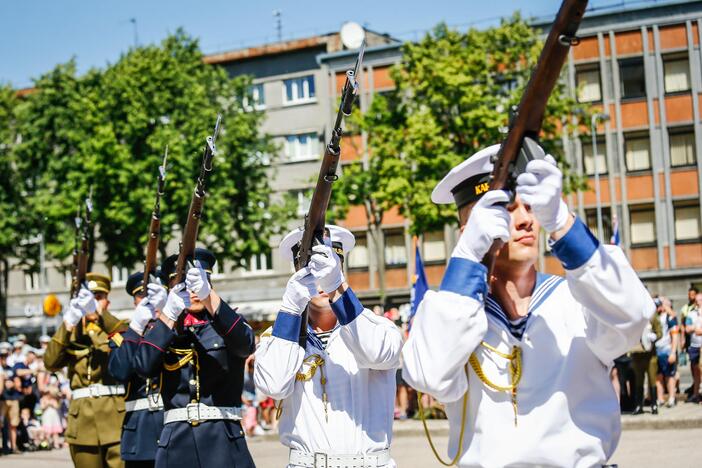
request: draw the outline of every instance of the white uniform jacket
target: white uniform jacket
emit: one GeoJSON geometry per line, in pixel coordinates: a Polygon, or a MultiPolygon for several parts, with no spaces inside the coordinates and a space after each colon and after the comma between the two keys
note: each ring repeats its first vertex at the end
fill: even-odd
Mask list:
{"type": "Polygon", "coordinates": [[[455,457],[458,448],[463,398],[468,391],[467,419],[459,463],[460,467],[502,467],[527,466],[592,467],[604,464],[615,450],[620,434],[620,417],[618,401],[608,376],[612,361],[638,343],[643,329],[655,310],[651,297],[618,246],[601,246],[583,223],[576,219],[575,224],[563,238],[552,244],[552,251],[565,266],[566,278],[540,274],[530,302],[528,319],[517,324],[510,322],[495,300],[487,294],[485,266],[463,259],[452,257],[438,292],[427,292],[416,314],[411,332],[403,351],[404,366],[403,377],[413,387],[434,396],[445,405],[450,424],[449,457],[455,457]],[[521,349],[521,376],[516,393],[516,411],[511,392],[489,387],[483,380],[488,380],[498,386],[509,387],[518,371],[509,367],[517,362],[504,356],[512,353],[514,345],[521,349]],[[483,375],[482,380],[468,358],[473,352],[483,375]]]}
{"type": "Polygon", "coordinates": [[[298,345],[301,317],[281,311],[276,318],[271,335],[262,338],[255,355],[254,381],[259,390],[282,403],[282,413],[279,425],[280,440],[283,445],[305,452],[350,455],[371,453],[388,449],[391,443],[395,393],[395,374],[400,365],[402,337],[396,326],[387,318],[377,316],[363,307],[350,288],[332,306],[340,325],[331,333],[325,351],[317,340],[309,339],[305,349],[298,345]],[[311,364],[315,359],[314,354],[325,361],[320,367],[311,364]],[[325,412],[324,392],[327,399],[325,412]],[[322,386],[322,377],[327,380],[322,386]],[[306,373],[307,379],[301,378],[306,373]]]}

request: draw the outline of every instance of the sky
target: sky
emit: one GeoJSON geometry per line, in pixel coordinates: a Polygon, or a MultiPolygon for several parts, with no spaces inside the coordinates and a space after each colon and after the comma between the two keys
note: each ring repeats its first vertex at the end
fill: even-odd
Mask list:
{"type": "MultiPolygon", "coordinates": [[[[199,39],[204,52],[209,53],[271,42],[277,39],[274,9],[281,12],[283,40],[336,31],[347,21],[355,21],[372,30],[393,35],[404,40],[415,40],[440,21],[462,29],[488,26],[519,9],[526,17],[555,15],[561,0],[257,0],[252,1],[236,0],[0,0],[0,84],[10,84],[18,88],[31,86],[32,79],[75,56],[80,72],[114,62],[136,42],[141,45],[156,43],[180,27],[199,39]]],[[[590,6],[601,7],[617,4],[621,0],[590,0],[590,6]]]]}

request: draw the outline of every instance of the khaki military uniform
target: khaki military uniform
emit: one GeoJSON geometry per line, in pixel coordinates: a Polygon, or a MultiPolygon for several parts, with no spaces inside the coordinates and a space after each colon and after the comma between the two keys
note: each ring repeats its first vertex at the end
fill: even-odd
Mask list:
{"type": "MultiPolygon", "coordinates": [[[[120,447],[121,429],[125,413],[124,396],[100,396],[73,399],[70,404],[65,439],[70,445],[70,450],[73,461],[77,468],[116,468],[125,466],[120,458],[120,447]]],[[[113,386],[119,383],[108,373],[109,335],[126,329],[126,325],[105,310],[95,322],[86,321],[79,323],[70,333],[62,323],[46,349],[44,360],[46,368],[52,371],[67,367],[71,390],[89,387],[92,383],[113,386]]]]}

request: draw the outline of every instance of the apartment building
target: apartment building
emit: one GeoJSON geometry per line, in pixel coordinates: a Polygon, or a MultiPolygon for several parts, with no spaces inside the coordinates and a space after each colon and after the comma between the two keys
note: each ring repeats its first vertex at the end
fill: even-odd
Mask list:
{"type": "MultiPolygon", "coordinates": [[[[690,284],[702,284],[702,122],[700,114],[702,86],[702,0],[643,3],[587,13],[580,30],[581,44],[572,50],[563,75],[576,99],[589,103],[609,119],[597,118],[596,152],[588,134],[563,136],[564,155],[575,171],[588,178],[590,190],[567,196],[568,204],[597,232],[595,166],[598,172],[603,230],[599,239],[609,242],[614,217],[618,220],[622,247],[652,292],[670,296],[680,305],[690,284]]],[[[300,224],[309,202],[309,194],[329,132],[346,70],[353,66],[358,51],[345,48],[338,33],[208,55],[205,60],[214,66],[224,66],[231,75],[246,74],[254,75],[252,106],[267,113],[262,131],[272,135],[280,151],[271,163],[271,185],[276,195],[291,194],[299,199],[300,224]]],[[[408,303],[414,269],[414,243],[408,232],[408,222],[395,211],[386,212],[383,222],[383,261],[369,229],[364,207],[352,207],[342,224],[354,232],[358,243],[347,262],[347,278],[367,305],[376,305],[384,294],[386,306],[408,303]]],[[[279,239],[271,239],[271,250],[251,259],[246,269],[232,269],[224,259],[214,277],[215,287],[252,320],[273,319],[291,269],[274,251],[279,239]]],[[[9,323],[13,330],[37,330],[41,322],[41,299],[50,291],[66,302],[69,279],[48,264],[46,282],[19,270],[12,272],[8,302],[9,323]]],[[[368,46],[359,78],[362,85],[361,110],[367,109],[374,95],[394,88],[389,69],[401,59],[401,44],[388,36],[366,31],[368,46]]],[[[430,286],[437,287],[458,234],[454,226],[448,226],[441,232],[424,233],[420,246],[430,286]]],[[[342,166],[368,157],[365,134],[345,136],[342,145],[342,166]]],[[[113,308],[126,315],[130,309],[130,299],[123,290],[127,269],[113,269],[113,308]]],[[[546,272],[563,273],[559,262],[548,253],[544,239],[539,267],[546,272]]],[[[533,21],[534,26],[547,31],[553,17],[533,21]]]]}

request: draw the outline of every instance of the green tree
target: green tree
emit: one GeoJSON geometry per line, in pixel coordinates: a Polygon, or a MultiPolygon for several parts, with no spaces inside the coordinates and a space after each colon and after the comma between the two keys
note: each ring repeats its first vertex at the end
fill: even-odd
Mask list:
{"type": "Polygon", "coordinates": [[[17,136],[15,115],[18,102],[15,91],[8,86],[1,86],[0,91],[0,339],[5,339],[7,327],[6,319],[8,282],[10,266],[10,259],[15,256],[19,246],[21,227],[20,192],[16,177],[17,173],[15,164],[12,159],[12,149],[15,145],[17,136]]]}
{"type": "MultiPolygon", "coordinates": [[[[361,115],[358,111],[352,120],[354,130],[366,134],[369,154],[359,162],[346,166],[335,201],[336,217],[343,217],[349,205],[365,206],[370,233],[377,243],[379,264],[384,265],[384,251],[381,226],[384,214],[394,206],[411,221],[411,233],[416,234],[442,229],[444,225],[456,223],[455,207],[451,205],[438,206],[431,202],[430,195],[435,185],[453,167],[480,149],[502,140],[508,123],[509,110],[518,103],[543,45],[539,32],[516,14],[497,26],[482,30],[472,29],[462,33],[440,23],[419,42],[403,44],[401,61],[392,68],[391,75],[397,87],[393,91],[375,96],[367,111],[361,115]]],[[[581,188],[582,182],[569,171],[559,146],[563,122],[570,122],[567,116],[578,115],[585,119],[588,112],[572,98],[563,83],[559,83],[551,96],[546,110],[541,143],[558,159],[565,170],[568,189],[581,188]]],[[[381,272],[380,296],[385,295],[381,272]]]]}
{"type": "Polygon", "coordinates": [[[179,30],[160,44],[132,49],[104,70],[92,70],[83,76],[77,76],[74,63],[61,64],[38,80],[22,111],[22,142],[16,150],[27,186],[35,228],[44,232],[47,240],[47,252],[54,258],[66,260],[73,246],[72,220],[77,208],[93,187],[93,238],[104,245],[108,265],[131,267],[142,261],[149,220],[155,194],[157,169],[165,147],[169,146],[169,170],[162,207],[162,254],[166,254],[165,245],[183,228],[207,134],[211,134],[218,113],[222,113],[222,126],[217,143],[218,152],[208,184],[208,193],[198,241],[213,250],[218,257],[239,265],[252,255],[268,248],[267,239],[281,223],[273,217],[282,210],[270,209],[265,157],[273,151],[269,139],[259,133],[262,113],[244,109],[243,100],[249,91],[250,79],[246,77],[229,78],[223,69],[205,64],[197,42],[179,30]]]}

